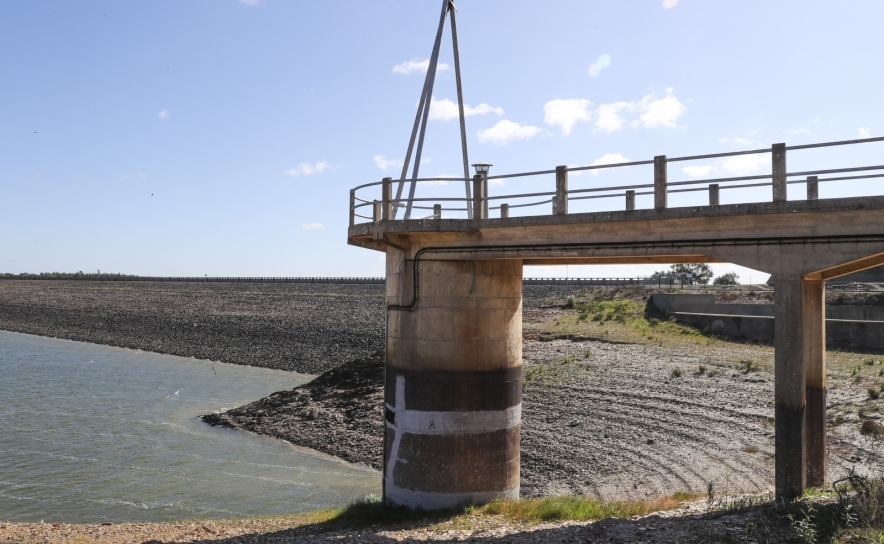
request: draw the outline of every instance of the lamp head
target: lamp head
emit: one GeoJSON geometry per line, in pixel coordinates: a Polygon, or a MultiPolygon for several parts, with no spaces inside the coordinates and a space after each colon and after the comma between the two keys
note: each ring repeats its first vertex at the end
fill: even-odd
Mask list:
{"type": "Polygon", "coordinates": [[[477,174],[487,174],[493,165],[488,163],[480,162],[481,163],[476,163],[472,165],[475,169],[477,174]]]}

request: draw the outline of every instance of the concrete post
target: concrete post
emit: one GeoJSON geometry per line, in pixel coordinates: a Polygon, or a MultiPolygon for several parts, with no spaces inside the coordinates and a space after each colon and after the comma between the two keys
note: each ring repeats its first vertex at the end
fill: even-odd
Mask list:
{"type": "Polygon", "coordinates": [[[626,206],[626,210],[629,211],[635,210],[635,190],[629,190],[625,192],[626,206]]]}
{"type": "Polygon", "coordinates": [[[391,211],[392,189],[392,178],[387,177],[382,180],[382,215],[381,213],[382,220],[390,220],[392,216],[391,211]]]}
{"type": "Polygon", "coordinates": [[[477,174],[473,178],[473,219],[485,219],[486,217],[484,213],[485,204],[484,203],[485,198],[484,183],[483,175],[477,174]]]}
{"type": "Polygon", "coordinates": [[[709,184],[709,206],[718,206],[720,203],[719,194],[720,196],[720,189],[719,184],[709,184]]]}
{"type": "Polygon", "coordinates": [[[779,276],[775,277],[775,434],[775,488],[777,501],[792,501],[802,496],[806,486],[806,429],[805,422],[806,392],[804,338],[803,322],[804,294],[802,277],[796,276],[779,276]]]}
{"type": "Polygon", "coordinates": [[[773,144],[771,149],[772,157],[772,174],[773,198],[774,202],[787,200],[786,167],[786,155],[785,142],[778,144],[773,144]]]}
{"type": "Polygon", "coordinates": [[[442,209],[441,204],[434,204],[433,211],[433,218],[436,219],[441,219],[442,213],[442,209]]]}
{"type": "Polygon", "coordinates": [[[568,190],[568,173],[567,166],[556,166],[556,194],[555,199],[556,205],[554,209],[554,214],[559,215],[564,215],[568,214],[568,200],[567,196],[568,190]]]}
{"type": "Polygon", "coordinates": [[[803,282],[803,298],[802,321],[806,395],[806,486],[821,488],[827,485],[826,403],[827,399],[825,342],[826,335],[825,326],[825,283],[821,280],[805,280],[803,282]]]}
{"type": "Polygon", "coordinates": [[[412,262],[401,251],[387,250],[387,303],[410,304],[414,282],[418,284],[417,301],[414,311],[388,310],[385,400],[385,463],[383,473],[385,502],[427,509],[450,508],[464,503],[481,504],[499,497],[509,500],[519,497],[519,472],[522,362],[521,355],[522,260],[482,260],[468,261],[420,260],[416,279],[412,262]]]}
{"type": "Polygon", "coordinates": [[[818,200],[818,176],[807,176],[807,200],[818,200]]]}
{"type": "Polygon", "coordinates": [[[377,200],[373,200],[373,213],[372,215],[374,223],[378,223],[381,219],[381,202],[377,200]]]}
{"type": "Polygon", "coordinates": [[[488,198],[489,194],[488,189],[488,185],[487,172],[483,172],[482,174],[483,190],[483,215],[482,217],[486,219],[490,217],[489,212],[489,202],[488,198]]]}
{"type": "Polygon", "coordinates": [[[503,218],[509,218],[509,204],[501,204],[500,207],[500,217],[503,218]]]}
{"type": "Polygon", "coordinates": [[[654,194],[655,210],[661,210],[666,209],[668,204],[667,183],[667,166],[666,155],[655,156],[654,161],[654,194]]]}
{"type": "Polygon", "coordinates": [[[356,200],[355,193],[355,189],[351,189],[350,191],[349,226],[354,226],[355,222],[355,206],[356,200]]]}

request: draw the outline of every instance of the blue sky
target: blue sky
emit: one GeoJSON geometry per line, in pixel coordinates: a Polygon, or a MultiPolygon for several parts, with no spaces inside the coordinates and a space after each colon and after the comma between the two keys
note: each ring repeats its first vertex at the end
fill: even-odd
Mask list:
{"type": "MultiPolygon", "coordinates": [[[[274,0],[85,1],[81,2],[5,0],[0,9],[0,272],[98,271],[153,275],[382,276],[383,262],[378,253],[345,245],[349,188],[397,174],[405,153],[441,6],[439,0],[297,2],[274,0]]],[[[628,2],[459,0],[458,25],[471,162],[489,161],[497,174],[626,159],[645,160],[659,154],[679,156],[884,135],[884,110],[881,99],[884,3],[876,1],[761,1],[637,0],[628,2]]],[[[457,121],[449,116],[456,103],[449,33],[446,29],[432,113],[421,176],[456,175],[462,172],[457,121]]],[[[790,153],[789,168],[880,164],[884,144],[866,144],[860,149],[790,153]]],[[[769,171],[766,156],[670,165],[670,180],[769,171]]],[[[528,275],[639,275],[653,269],[621,266],[526,269],[528,275]]],[[[635,167],[616,173],[575,177],[571,184],[649,183],[651,171],[635,167]]],[[[821,198],[845,194],[881,194],[874,183],[823,184],[821,198]]],[[[493,186],[490,191],[550,190],[551,180],[539,179],[493,186]]],[[[767,192],[723,192],[722,203],[765,199],[767,192]]],[[[426,188],[438,195],[458,188],[451,184],[426,188]]],[[[676,204],[690,204],[698,195],[676,199],[676,204]]],[[[737,268],[716,264],[718,272],[737,268]]],[[[803,189],[790,185],[796,199],[803,189]]]]}

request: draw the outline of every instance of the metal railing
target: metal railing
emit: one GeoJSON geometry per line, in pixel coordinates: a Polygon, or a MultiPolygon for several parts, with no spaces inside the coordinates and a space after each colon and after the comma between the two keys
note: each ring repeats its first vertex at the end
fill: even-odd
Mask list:
{"type": "Polygon", "coordinates": [[[363,222],[376,222],[396,219],[395,209],[409,206],[416,210],[425,210],[433,212],[417,219],[441,219],[444,212],[464,213],[464,218],[488,219],[491,210],[498,211],[501,218],[509,217],[510,209],[538,207],[551,204],[550,212],[532,215],[568,215],[569,202],[585,200],[619,198],[624,199],[624,210],[635,210],[637,196],[653,195],[655,210],[669,209],[668,195],[708,191],[710,207],[720,205],[720,191],[764,187],[772,187],[772,201],[786,201],[788,185],[807,184],[807,200],[819,199],[818,184],[827,182],[884,178],[884,164],[788,172],[786,168],[786,152],[827,147],[844,146],[884,141],[884,137],[870,138],[790,146],[775,144],[768,148],[671,158],[661,155],[649,160],[575,167],[559,166],[554,169],[492,176],[476,175],[471,179],[451,177],[424,178],[409,180],[419,184],[459,181],[471,182],[473,186],[472,197],[425,196],[408,199],[392,198],[392,177],[354,187],[350,193],[350,226],[363,222]],[[770,174],[764,174],[675,181],[668,181],[668,163],[763,154],[770,154],[770,174]],[[653,165],[653,178],[644,183],[569,189],[568,174],[653,165]],[[546,177],[555,176],[554,190],[542,190],[523,193],[489,195],[489,181],[531,177],[546,177]]]}

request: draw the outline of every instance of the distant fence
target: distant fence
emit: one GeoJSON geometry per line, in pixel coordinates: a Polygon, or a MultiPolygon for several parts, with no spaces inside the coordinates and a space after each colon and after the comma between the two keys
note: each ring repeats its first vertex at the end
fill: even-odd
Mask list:
{"type": "MultiPolygon", "coordinates": [[[[181,282],[227,283],[287,283],[310,284],[385,284],[385,279],[380,277],[206,277],[164,277],[113,275],[88,275],[64,277],[44,275],[22,276],[0,275],[0,279],[15,280],[56,280],[79,281],[106,281],[181,282]]],[[[659,285],[661,281],[656,278],[641,277],[631,278],[603,278],[523,278],[523,285],[557,285],[580,286],[596,286],[659,285]]],[[[671,281],[667,277],[662,280],[663,285],[668,285],[671,281]]]]}
{"type": "MultiPolygon", "coordinates": [[[[643,277],[637,278],[523,278],[523,285],[563,285],[586,286],[614,286],[637,285],[658,285],[658,280],[643,277]]],[[[668,285],[669,281],[667,277],[664,283],[668,285]]]]}

